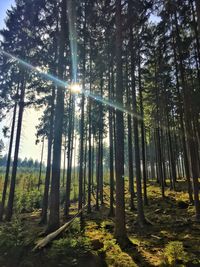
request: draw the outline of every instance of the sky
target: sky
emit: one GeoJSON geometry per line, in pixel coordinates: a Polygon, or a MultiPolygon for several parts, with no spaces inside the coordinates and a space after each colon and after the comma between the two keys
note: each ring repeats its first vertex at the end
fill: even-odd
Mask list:
{"type": "MultiPolygon", "coordinates": [[[[35,145],[36,136],[35,135],[36,131],[35,128],[38,123],[38,119],[40,116],[42,112],[41,111],[37,111],[33,109],[29,109],[25,108],[24,116],[22,128],[22,136],[20,146],[19,157],[23,159],[23,158],[28,157],[26,158],[40,159],[41,149],[41,144],[35,145]]],[[[2,29],[5,25],[4,20],[5,22],[7,8],[8,9],[10,9],[11,5],[14,5],[15,1],[13,0],[0,0],[0,29],[2,29]]],[[[7,138],[3,138],[2,132],[2,128],[5,126],[11,127],[12,115],[12,109],[7,115],[4,121],[0,122],[0,139],[3,139],[5,146],[4,153],[8,153],[9,139],[7,138]]],[[[46,154],[45,152],[44,159],[45,160],[46,158],[46,154]]]]}
{"type": "Polygon", "coordinates": [[[14,0],[1,0],[0,3],[0,28],[1,30],[4,26],[4,21],[6,17],[6,10],[9,9],[12,4],[14,4],[14,0]]]}

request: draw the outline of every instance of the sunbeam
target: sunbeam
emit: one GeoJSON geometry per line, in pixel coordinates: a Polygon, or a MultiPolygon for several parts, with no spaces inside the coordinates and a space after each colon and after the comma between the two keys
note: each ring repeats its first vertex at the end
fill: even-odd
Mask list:
{"type": "Polygon", "coordinates": [[[46,80],[50,80],[55,83],[55,84],[59,86],[66,87],[68,86],[68,83],[61,80],[57,77],[49,73],[43,72],[40,67],[36,67],[17,57],[1,49],[0,48],[0,53],[1,53],[8,58],[12,59],[16,61],[21,65],[40,75],[42,77],[46,79],[46,80]]]}
{"type": "Polygon", "coordinates": [[[78,83],[72,83],[69,87],[70,91],[74,94],[78,94],[82,93],[82,86],[78,83]]]}
{"type": "Polygon", "coordinates": [[[128,114],[140,120],[142,120],[142,117],[137,114],[133,113],[133,112],[130,107],[124,107],[121,103],[117,103],[116,101],[110,99],[104,98],[98,95],[92,93],[88,90],[83,91],[84,95],[93,99],[96,101],[101,103],[107,106],[109,106],[124,113],[128,114]]]}
{"type": "Polygon", "coordinates": [[[113,108],[124,113],[126,113],[138,119],[139,120],[143,120],[143,119],[140,115],[136,114],[132,111],[130,107],[124,107],[121,103],[117,103],[116,101],[101,97],[101,96],[92,93],[88,90],[83,90],[79,84],[77,83],[73,83],[71,84],[64,81],[63,81],[57,77],[56,77],[51,74],[40,71],[42,70],[38,67],[36,67],[17,57],[11,54],[0,49],[1,53],[8,58],[15,60],[21,65],[37,73],[44,78],[53,82],[58,86],[64,87],[65,89],[69,91],[70,90],[74,93],[81,93],[85,95],[86,97],[90,97],[92,99],[105,105],[113,108]]]}
{"type": "Polygon", "coordinates": [[[76,20],[76,12],[74,4],[74,1],[70,0],[68,2],[68,20],[69,32],[69,36],[71,52],[72,68],[73,78],[73,82],[76,83],[77,83],[77,46],[77,37],[76,20]]]}

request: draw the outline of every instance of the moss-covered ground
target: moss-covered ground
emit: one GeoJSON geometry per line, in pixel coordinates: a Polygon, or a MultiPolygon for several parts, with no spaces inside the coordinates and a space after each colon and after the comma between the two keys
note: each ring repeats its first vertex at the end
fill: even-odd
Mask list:
{"type": "MultiPolygon", "coordinates": [[[[137,210],[130,212],[129,205],[129,194],[126,188],[126,219],[128,236],[131,242],[129,246],[125,248],[121,248],[117,243],[114,237],[114,218],[108,217],[109,211],[109,186],[105,187],[105,202],[98,212],[94,208],[91,214],[84,213],[84,223],[85,227],[81,231],[79,219],[76,219],[69,229],[61,236],[41,251],[33,252],[32,250],[39,238],[39,234],[46,228],[39,225],[40,210],[36,210],[30,213],[22,213],[17,215],[11,223],[2,223],[0,226],[0,266],[10,267],[55,266],[92,266],[96,267],[101,266],[148,266],[200,266],[200,225],[195,221],[194,212],[194,208],[188,201],[186,186],[185,181],[178,181],[177,186],[177,193],[166,188],[166,198],[162,198],[159,186],[154,182],[148,182],[148,206],[145,206],[145,216],[152,223],[141,228],[137,222],[137,210]]],[[[77,209],[76,203],[71,206],[71,214],[76,213],[77,209]]]]}

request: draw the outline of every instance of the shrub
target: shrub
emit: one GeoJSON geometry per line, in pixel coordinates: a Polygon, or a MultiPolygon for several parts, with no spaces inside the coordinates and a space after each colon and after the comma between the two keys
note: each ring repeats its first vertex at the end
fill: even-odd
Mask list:
{"type": "Polygon", "coordinates": [[[11,222],[13,223],[8,223],[0,226],[0,250],[3,255],[8,257],[11,255],[14,257],[21,257],[19,256],[23,253],[24,247],[25,245],[26,247],[25,237],[26,233],[22,224],[21,221],[16,218],[11,222]]]}
{"type": "Polygon", "coordinates": [[[48,252],[48,258],[54,261],[54,260],[63,258],[63,260],[67,258],[70,260],[71,260],[72,265],[74,260],[81,257],[91,250],[91,244],[89,239],[80,235],[79,237],[70,235],[66,238],[64,238],[57,240],[54,241],[49,251],[48,252]]]}
{"type": "Polygon", "coordinates": [[[32,190],[34,191],[26,192],[21,192],[17,195],[16,204],[15,209],[16,207],[16,211],[20,213],[25,212],[31,212],[37,209],[41,208],[42,196],[41,192],[37,190],[32,190]]]}
{"type": "Polygon", "coordinates": [[[187,256],[186,252],[185,252],[183,247],[183,243],[178,241],[172,241],[167,244],[164,250],[164,254],[165,262],[170,265],[172,266],[176,266],[175,265],[178,260],[181,260],[183,262],[187,261],[187,256]]]}

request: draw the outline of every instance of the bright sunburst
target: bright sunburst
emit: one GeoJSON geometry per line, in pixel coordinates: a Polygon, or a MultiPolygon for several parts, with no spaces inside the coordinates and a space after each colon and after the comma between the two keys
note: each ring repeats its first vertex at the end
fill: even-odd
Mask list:
{"type": "Polygon", "coordinates": [[[78,83],[72,83],[69,87],[70,91],[74,94],[80,94],[82,91],[82,86],[78,83]]]}

